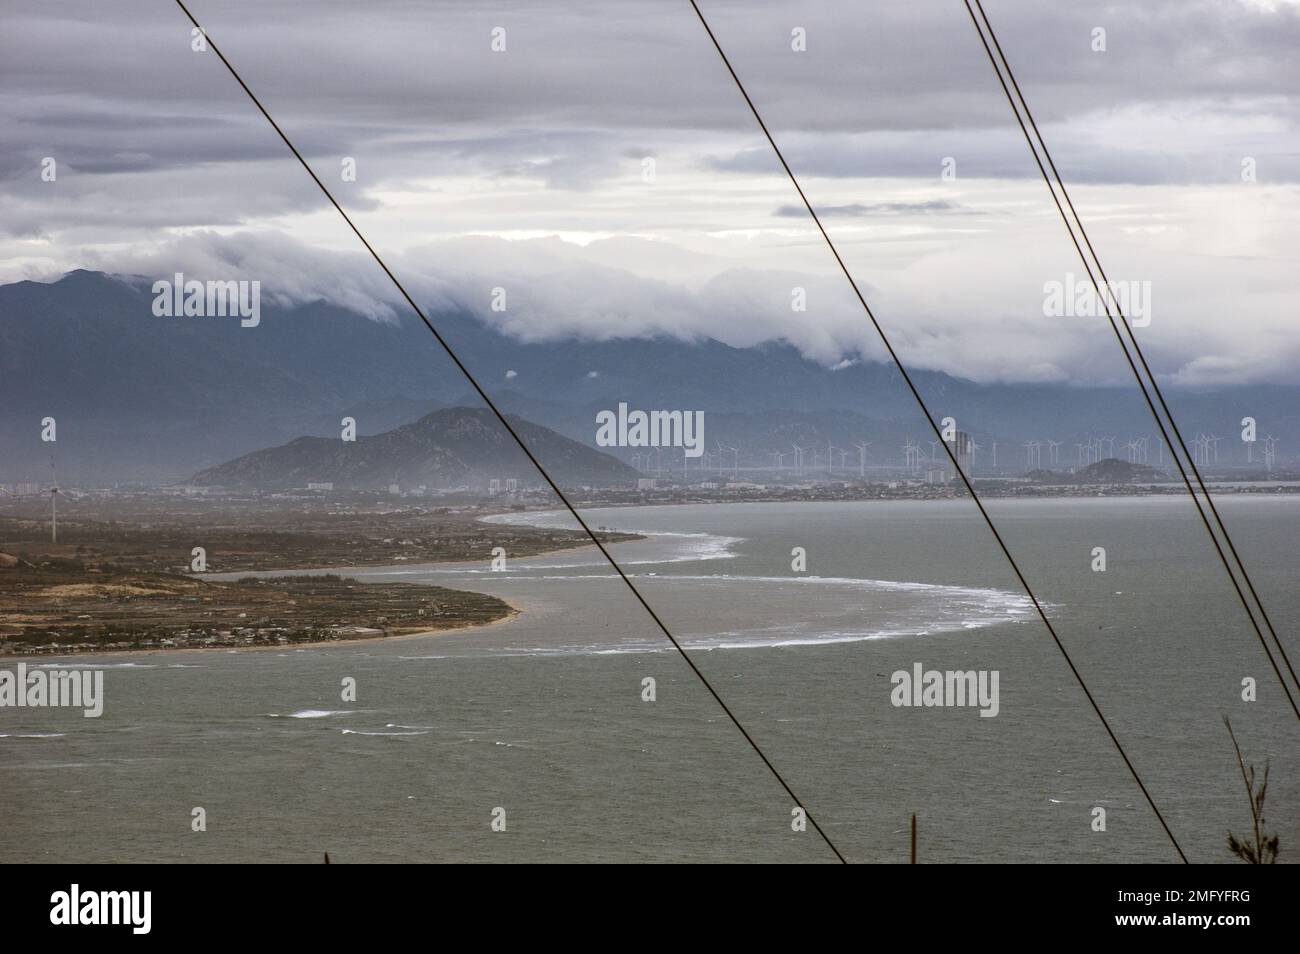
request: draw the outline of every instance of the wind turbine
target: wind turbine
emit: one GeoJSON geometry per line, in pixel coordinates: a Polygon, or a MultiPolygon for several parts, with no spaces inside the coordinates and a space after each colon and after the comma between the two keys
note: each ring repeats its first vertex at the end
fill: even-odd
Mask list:
{"type": "Polygon", "coordinates": [[[1270,435],[1264,439],[1264,456],[1267,471],[1271,473],[1276,455],[1278,440],[1274,438],[1270,435]]]}
{"type": "Polygon", "coordinates": [[[57,544],[57,499],[61,495],[67,498],[76,498],[70,492],[62,490],[58,486],[53,457],[51,457],[51,485],[48,491],[51,505],[51,544],[57,544]]]}
{"type": "Polygon", "coordinates": [[[50,495],[51,509],[51,540],[52,544],[57,544],[57,499],[60,493],[57,481],[53,456],[51,456],[51,486],[49,491],[50,495]]]}
{"type": "Polygon", "coordinates": [[[859,449],[860,463],[860,477],[865,479],[865,456],[866,448],[873,442],[867,442],[863,443],[858,443],[854,445],[859,449]]]}
{"type": "Polygon", "coordinates": [[[803,448],[797,445],[791,445],[794,453],[796,476],[802,476],[803,462],[803,448]]]}
{"type": "Polygon", "coordinates": [[[1192,456],[1194,464],[1205,464],[1205,456],[1208,451],[1208,444],[1203,434],[1198,432],[1192,441],[1192,456]]]}

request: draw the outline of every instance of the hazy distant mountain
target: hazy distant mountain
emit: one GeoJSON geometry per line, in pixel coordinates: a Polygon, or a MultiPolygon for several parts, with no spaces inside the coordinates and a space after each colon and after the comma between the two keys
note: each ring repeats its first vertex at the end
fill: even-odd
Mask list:
{"type": "Polygon", "coordinates": [[[1170,479],[1168,474],[1149,465],[1137,464],[1114,458],[1107,458],[1084,467],[1071,476],[1074,482],[1096,484],[1110,484],[1160,481],[1170,479]]]}
{"type": "MultiPolygon", "coordinates": [[[[1028,470],[1024,476],[1036,482],[1048,484],[1080,484],[1103,485],[1135,483],[1151,483],[1166,482],[1172,479],[1171,474],[1148,465],[1132,463],[1115,458],[1107,458],[1080,468],[1072,472],[1042,468],[1028,470]]],[[[1171,463],[1168,470],[1176,470],[1171,463]]]]}
{"type": "MultiPolygon", "coordinates": [[[[46,479],[53,450],[61,480],[91,482],[136,478],[182,480],[202,468],[303,435],[337,437],[342,416],[355,416],[359,433],[373,435],[467,398],[469,385],[419,321],[405,314],[390,322],[373,321],[323,302],[282,310],[264,299],[260,326],[247,329],[231,318],[155,318],[148,279],[123,280],[78,270],[53,283],[18,282],[0,287],[0,481],[46,479]],[[40,442],[40,420],[47,415],[58,419],[58,444],[40,442]]],[[[760,462],[795,442],[821,448],[871,441],[867,463],[900,462],[903,438],[928,441],[932,434],[893,366],[860,362],[835,371],[809,361],[784,343],[737,349],[713,340],[686,341],[668,338],[527,343],[506,336],[464,313],[437,313],[431,319],[483,384],[509,410],[586,444],[594,444],[594,412],[627,401],[632,408],[705,410],[707,450],[715,452],[715,442],[741,447],[742,459],[760,462]]],[[[1156,432],[1137,388],[1079,388],[1056,385],[982,385],[936,372],[916,371],[913,378],[937,417],[952,415],[988,452],[998,440],[1001,460],[1021,441],[1050,438],[1064,442],[1062,461],[1073,459],[1073,444],[1089,433],[1135,437],[1156,432]]],[[[1236,440],[1242,416],[1256,417],[1260,434],[1280,437],[1285,459],[1300,445],[1300,387],[1245,386],[1204,393],[1166,390],[1186,436],[1202,431],[1223,437],[1220,459],[1245,463],[1244,447],[1236,440]]]]}
{"type": "MultiPolygon", "coordinates": [[[[397,484],[404,489],[425,485],[431,488],[486,487],[491,478],[516,478],[523,487],[542,483],[537,471],[493,413],[485,409],[457,407],[436,411],[415,422],[378,435],[360,437],[353,443],[334,438],[303,437],[284,445],[251,453],[200,473],[191,480],[194,484],[266,490],[301,488],[312,482],[332,482],[336,488],[378,490],[397,484]]],[[[560,486],[625,484],[636,480],[637,472],[617,459],[513,415],[507,415],[511,425],[560,486]]]]}

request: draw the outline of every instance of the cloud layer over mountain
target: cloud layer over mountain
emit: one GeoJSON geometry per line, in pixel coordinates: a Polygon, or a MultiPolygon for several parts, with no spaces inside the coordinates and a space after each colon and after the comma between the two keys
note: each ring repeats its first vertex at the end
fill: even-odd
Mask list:
{"type": "MultiPolygon", "coordinates": [[[[743,345],[783,338],[826,365],[884,353],[688,5],[632,0],[600,4],[312,3],[195,0],[193,11],[375,245],[429,306],[470,309],[524,340],[666,333],[743,345]],[[509,294],[504,313],[487,308],[495,287],[509,294]],[[807,311],[791,310],[793,289],[805,289],[807,311]],[[492,52],[492,30],[505,29],[506,50],[492,52]],[[347,158],[356,160],[355,182],[340,174],[347,158]]],[[[979,380],[1121,383],[1129,373],[1104,323],[1043,315],[1044,285],[1081,270],[961,4],[706,1],[701,6],[906,362],[979,380]],[[794,28],[806,30],[807,52],[790,49],[794,28]],[[939,178],[944,158],[953,159],[956,181],[939,178]]],[[[1152,283],[1153,321],[1142,335],[1161,375],[1192,386],[1300,380],[1300,340],[1291,317],[1300,277],[1293,265],[1300,201],[1295,50],[1300,44],[1300,15],[1294,2],[1000,2],[985,4],[1112,278],[1152,283]],[[1095,29],[1106,30],[1106,52],[1093,51],[1095,29]],[[1252,162],[1257,182],[1242,182],[1243,160],[1252,162]]],[[[134,274],[258,279],[280,301],[328,300],[383,321],[401,303],[384,277],[213,54],[192,51],[189,23],[170,4],[132,0],[120,4],[29,8],[10,14],[1,40],[0,279],[51,278],[75,266],[134,274]],[[56,181],[41,178],[44,158],[57,162],[56,181]]]]}

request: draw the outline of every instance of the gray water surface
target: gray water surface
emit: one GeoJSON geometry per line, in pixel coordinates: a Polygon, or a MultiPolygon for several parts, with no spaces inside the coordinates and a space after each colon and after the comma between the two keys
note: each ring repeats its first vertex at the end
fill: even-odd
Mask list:
{"type": "MultiPolygon", "coordinates": [[[[128,654],[74,660],[105,669],[106,712],[97,720],[66,710],[0,710],[0,861],[318,861],[325,850],[345,861],[834,861],[814,830],[791,831],[791,801],[666,639],[593,549],[514,561],[495,574],[487,564],[341,569],[361,579],[404,579],[495,593],[524,611],[515,620],[482,629],[353,645],[265,651],[128,654]],[[357,679],[358,701],[341,702],[340,681],[357,679]],[[207,831],[190,831],[193,808],[206,809],[207,831]],[[656,680],[656,701],[642,701],[644,678],[656,680]],[[506,831],[490,829],[495,808],[505,809],[506,831]]],[[[1175,862],[1176,854],[992,538],[969,501],[661,506],[589,511],[590,523],[649,534],[612,552],[830,837],[852,862],[907,861],[909,816],[919,814],[921,861],[1175,862]],[[890,675],[918,663],[927,669],[999,671],[999,715],[983,719],[976,708],[893,707],[890,675]],[[792,548],[806,550],[807,572],[791,571],[792,548]],[[1091,830],[1094,808],[1106,808],[1106,832],[1091,830]]],[[[1298,726],[1189,500],[1174,497],[989,501],[992,514],[1085,680],[1191,861],[1226,861],[1225,831],[1249,829],[1245,795],[1221,716],[1229,714],[1248,758],[1272,758],[1268,817],[1286,849],[1300,840],[1298,726]],[[1241,680],[1258,680],[1258,702],[1241,701],[1241,680]],[[1096,546],[1107,549],[1106,573],[1089,568],[1096,546]]],[[[1292,660],[1300,659],[1295,555],[1300,499],[1239,497],[1218,503],[1292,660]]],[[[507,518],[567,525],[556,513],[507,518]]]]}

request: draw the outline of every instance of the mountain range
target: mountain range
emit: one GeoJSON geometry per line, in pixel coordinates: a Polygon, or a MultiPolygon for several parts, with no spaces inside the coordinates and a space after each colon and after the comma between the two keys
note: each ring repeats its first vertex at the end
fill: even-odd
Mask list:
{"type": "MultiPolygon", "coordinates": [[[[184,480],[200,470],[307,435],[337,439],[342,417],[354,417],[359,435],[379,435],[449,406],[483,406],[462,375],[414,315],[378,322],[322,301],[284,308],[264,302],[259,326],[247,329],[231,318],[161,318],[152,314],[151,280],[76,270],[51,283],[23,281],[0,286],[0,481],[46,480],[53,459],[61,480],[95,483],[122,480],[184,480]],[[40,440],[44,417],[57,420],[57,443],[40,440]]],[[[706,411],[705,444],[717,467],[720,446],[737,448],[742,462],[767,463],[797,444],[825,453],[828,442],[858,458],[853,444],[868,441],[867,466],[901,463],[903,440],[929,441],[929,428],[893,365],[863,362],[832,369],[807,359],[785,342],[738,349],[712,339],[630,338],[529,342],[510,337],[464,312],[431,314],[435,326],[504,410],[594,447],[596,412],[626,402],[632,408],[706,411]]],[[[1119,441],[1157,433],[1137,387],[1078,387],[1050,384],[987,384],[918,369],[913,380],[937,417],[952,416],[987,452],[993,441],[1025,461],[1021,441],[1051,438],[1063,442],[1062,460],[1089,434],[1119,434],[1119,441]]],[[[1284,449],[1300,446],[1300,387],[1245,385],[1205,392],[1165,389],[1186,437],[1202,430],[1223,437],[1220,458],[1245,464],[1239,421],[1248,414],[1258,421],[1259,434],[1280,437],[1284,449]]],[[[630,464],[632,449],[611,450],[630,464]]]]}

